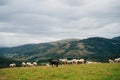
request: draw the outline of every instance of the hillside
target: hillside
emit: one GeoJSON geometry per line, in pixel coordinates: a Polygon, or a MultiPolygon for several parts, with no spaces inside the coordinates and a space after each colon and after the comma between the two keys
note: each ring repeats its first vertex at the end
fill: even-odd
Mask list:
{"type": "Polygon", "coordinates": [[[94,38],[82,39],[84,40],[74,39],[70,39],[62,40],[54,42],[45,43],[35,44],[28,44],[15,47],[7,48],[0,48],[0,57],[3,58],[18,60],[26,61],[30,61],[47,62],[45,61],[49,58],[56,58],[54,59],[62,58],[66,58],[70,59],[75,58],[83,58],[87,60],[91,60],[98,61],[107,62],[109,58],[113,59],[119,57],[120,57],[120,41],[119,41],[112,39],[101,38],[97,37],[92,37],[94,38]]]}
{"type": "Polygon", "coordinates": [[[113,40],[115,40],[120,41],[120,36],[116,37],[114,37],[113,40]]]}

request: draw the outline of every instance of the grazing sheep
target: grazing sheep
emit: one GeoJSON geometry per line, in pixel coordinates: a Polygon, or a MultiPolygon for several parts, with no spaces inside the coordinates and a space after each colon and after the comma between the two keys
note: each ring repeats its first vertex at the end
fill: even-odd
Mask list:
{"type": "Polygon", "coordinates": [[[22,62],[22,67],[25,67],[27,64],[24,62],[22,62]]]}
{"type": "Polygon", "coordinates": [[[95,64],[100,63],[102,62],[97,62],[87,61],[86,64],[95,64]]]}
{"type": "Polygon", "coordinates": [[[84,64],[85,60],[83,59],[78,60],[76,59],[72,59],[73,63],[76,64],[84,64]]]}
{"type": "Polygon", "coordinates": [[[73,64],[73,61],[71,60],[67,60],[67,64],[73,64]]]}
{"type": "Polygon", "coordinates": [[[54,65],[56,65],[56,67],[58,67],[59,61],[60,60],[54,60],[50,59],[48,60],[53,68],[54,65]]]}
{"type": "Polygon", "coordinates": [[[120,58],[116,58],[114,61],[117,63],[120,63],[120,58]]]}
{"type": "Polygon", "coordinates": [[[72,62],[75,64],[77,64],[78,60],[76,59],[72,59],[72,62]]]}
{"type": "Polygon", "coordinates": [[[109,58],[109,63],[114,63],[114,61],[110,59],[109,58]]]}
{"type": "Polygon", "coordinates": [[[95,62],[87,61],[86,64],[93,64],[95,62]]]}
{"type": "Polygon", "coordinates": [[[45,66],[51,66],[49,64],[45,64],[45,66]]]}
{"type": "Polygon", "coordinates": [[[88,64],[93,64],[95,62],[89,61],[85,62],[88,64]]]}
{"type": "Polygon", "coordinates": [[[14,63],[10,64],[9,66],[13,68],[14,67],[16,67],[16,64],[14,63]]]}
{"type": "Polygon", "coordinates": [[[29,62],[25,63],[27,64],[27,66],[31,67],[35,65],[29,62]]]}
{"type": "Polygon", "coordinates": [[[81,60],[77,60],[77,64],[84,64],[85,60],[83,59],[79,59],[81,60]]]}
{"type": "Polygon", "coordinates": [[[33,62],[33,65],[36,66],[38,65],[37,62],[33,62]]]}
{"type": "Polygon", "coordinates": [[[67,65],[67,59],[59,59],[60,63],[65,65],[66,63],[67,65]]]}

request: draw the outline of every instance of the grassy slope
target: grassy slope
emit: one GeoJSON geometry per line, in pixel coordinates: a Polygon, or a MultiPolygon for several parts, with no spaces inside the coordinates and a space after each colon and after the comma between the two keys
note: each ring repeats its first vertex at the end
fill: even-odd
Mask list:
{"type": "Polygon", "coordinates": [[[120,80],[120,64],[83,64],[81,65],[75,65],[59,66],[58,68],[54,67],[53,68],[49,67],[44,67],[40,66],[34,67],[30,67],[20,68],[22,67],[14,68],[10,68],[0,69],[0,80],[120,80]]]}

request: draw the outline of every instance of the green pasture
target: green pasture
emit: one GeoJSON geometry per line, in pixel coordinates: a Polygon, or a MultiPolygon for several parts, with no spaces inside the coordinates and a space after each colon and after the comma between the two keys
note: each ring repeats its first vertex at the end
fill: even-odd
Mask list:
{"type": "Polygon", "coordinates": [[[89,64],[73,65],[62,65],[58,67],[39,66],[33,67],[24,67],[8,68],[0,69],[0,80],[120,80],[120,64],[114,64],[116,63],[111,64],[107,63],[102,63],[100,64],[89,64]]]}

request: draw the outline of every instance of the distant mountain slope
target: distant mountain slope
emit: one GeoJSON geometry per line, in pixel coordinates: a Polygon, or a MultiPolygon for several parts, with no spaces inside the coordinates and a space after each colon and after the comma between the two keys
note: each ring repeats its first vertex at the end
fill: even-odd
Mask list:
{"type": "Polygon", "coordinates": [[[115,40],[120,41],[120,36],[116,37],[114,37],[113,40],[115,40]]]}
{"type": "Polygon", "coordinates": [[[105,62],[108,61],[109,58],[113,59],[119,57],[120,57],[120,42],[116,40],[112,39],[108,39],[104,38],[94,37],[95,38],[90,38],[81,40],[75,39],[62,40],[54,42],[47,43],[33,44],[29,44],[15,47],[7,48],[0,48],[0,57],[4,58],[8,58],[17,60],[28,61],[34,61],[43,62],[49,58],[66,58],[70,59],[75,58],[83,58],[87,60],[92,60],[105,62]]]}
{"type": "Polygon", "coordinates": [[[108,53],[111,54],[109,53],[114,54],[112,53],[116,54],[119,53],[120,49],[120,42],[118,41],[116,41],[111,39],[99,38],[95,37],[97,38],[91,38],[84,40],[81,41],[86,45],[86,49],[91,52],[101,54],[101,53],[108,54],[108,53]]]}

